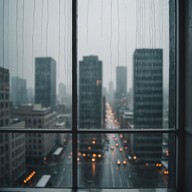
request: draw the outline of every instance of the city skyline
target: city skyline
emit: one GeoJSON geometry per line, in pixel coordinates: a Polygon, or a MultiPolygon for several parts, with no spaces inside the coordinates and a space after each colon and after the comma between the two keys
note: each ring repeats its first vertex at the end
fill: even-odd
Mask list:
{"type": "MultiPolygon", "coordinates": [[[[99,1],[94,0],[90,1],[79,1],[78,6],[78,62],[83,56],[96,55],[103,61],[103,70],[107,75],[104,76],[104,87],[106,87],[110,81],[114,81],[114,88],[116,87],[115,78],[115,70],[116,66],[127,66],[128,80],[127,90],[132,87],[132,56],[136,48],[162,48],[165,53],[164,62],[164,87],[168,85],[169,43],[168,19],[169,11],[168,1],[157,1],[147,0],[144,4],[141,0],[135,1],[129,1],[123,0],[117,2],[113,0],[99,1]],[[145,33],[142,32],[145,27],[145,33]]],[[[57,83],[63,82],[66,84],[68,92],[71,93],[71,77],[72,73],[71,66],[72,55],[71,48],[72,43],[71,30],[72,24],[70,19],[72,14],[71,10],[71,1],[31,1],[25,2],[18,0],[18,4],[14,1],[1,1],[0,8],[2,11],[0,23],[4,28],[0,33],[0,38],[1,46],[0,50],[1,66],[10,69],[11,76],[17,76],[23,79],[27,79],[27,85],[34,88],[34,63],[35,57],[40,57],[49,56],[54,58],[58,64],[57,67],[57,83]]]]}

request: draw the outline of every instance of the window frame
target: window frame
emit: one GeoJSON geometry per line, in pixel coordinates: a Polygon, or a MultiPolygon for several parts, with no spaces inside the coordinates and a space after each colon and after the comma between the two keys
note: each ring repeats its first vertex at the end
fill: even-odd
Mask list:
{"type": "MultiPolygon", "coordinates": [[[[96,133],[102,133],[100,134],[109,133],[125,133],[129,134],[140,133],[163,133],[174,134],[176,138],[175,148],[176,150],[176,160],[175,186],[175,190],[182,191],[184,190],[184,116],[185,118],[184,109],[184,100],[185,96],[184,91],[185,91],[184,80],[184,72],[185,66],[181,64],[185,62],[185,46],[184,42],[185,38],[185,3],[183,3],[183,0],[173,0],[176,4],[176,31],[177,31],[175,39],[176,45],[176,80],[175,78],[176,86],[176,128],[168,129],[131,129],[114,130],[86,129],[78,129],[78,118],[77,85],[78,85],[77,81],[77,66],[78,62],[77,57],[77,47],[78,43],[77,36],[77,27],[78,23],[77,19],[78,5],[77,7],[78,0],[72,0],[72,128],[63,130],[59,129],[52,129],[54,130],[40,128],[36,129],[32,128],[30,129],[16,128],[8,127],[10,128],[2,127],[0,129],[0,133],[57,133],[62,133],[66,134],[68,133],[72,135],[72,154],[73,152],[72,161],[72,184],[71,189],[76,191],[78,189],[82,189],[78,185],[78,164],[77,160],[78,146],[77,139],[79,134],[96,133]]],[[[35,190],[38,188],[30,188],[35,190]]],[[[9,189],[14,187],[7,187],[9,189]]],[[[110,189],[115,189],[114,187],[110,189]]],[[[1,185],[0,189],[2,189],[1,185]]],[[[5,189],[6,187],[2,187],[5,189]]]]}

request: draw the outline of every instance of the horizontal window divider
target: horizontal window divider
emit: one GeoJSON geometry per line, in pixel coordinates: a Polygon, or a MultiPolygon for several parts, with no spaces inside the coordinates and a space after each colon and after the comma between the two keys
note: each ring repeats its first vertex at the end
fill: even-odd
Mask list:
{"type": "Polygon", "coordinates": [[[138,129],[134,128],[136,129],[118,129],[114,130],[116,129],[111,130],[107,129],[78,129],[77,133],[176,133],[179,131],[175,129],[155,129],[153,128],[149,129],[151,128],[143,129],[138,129]]]}
{"type": "Polygon", "coordinates": [[[11,128],[0,128],[0,133],[4,132],[7,133],[71,133],[71,135],[73,131],[70,129],[48,129],[32,128],[13,128],[9,127],[11,128]]]}
{"type": "Polygon", "coordinates": [[[30,128],[10,128],[12,127],[6,128],[7,127],[3,128],[4,127],[0,128],[0,133],[68,133],[72,134],[76,133],[78,134],[95,133],[176,133],[177,135],[178,131],[177,129],[156,129],[152,128],[142,129],[112,129],[114,130],[108,129],[80,129],[76,130],[70,129],[48,129],[30,128]]]}

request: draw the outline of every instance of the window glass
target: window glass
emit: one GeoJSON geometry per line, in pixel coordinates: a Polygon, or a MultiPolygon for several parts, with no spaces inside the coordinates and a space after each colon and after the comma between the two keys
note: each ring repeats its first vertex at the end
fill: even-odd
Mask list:
{"type": "Polygon", "coordinates": [[[0,32],[0,75],[2,80],[0,83],[0,99],[8,107],[6,103],[11,102],[10,121],[14,119],[24,119],[26,122],[26,128],[48,128],[71,129],[72,86],[71,82],[72,76],[72,55],[71,51],[72,39],[72,2],[69,0],[64,1],[58,0],[54,1],[50,0],[46,1],[43,0],[39,1],[34,0],[26,1],[21,0],[7,1],[0,1],[0,28],[2,29],[0,32]]]}
{"type": "MultiPolygon", "coordinates": [[[[41,142],[29,142],[29,134],[19,133],[7,134],[0,133],[0,137],[4,140],[0,144],[0,170],[5,170],[2,172],[0,172],[0,186],[25,187],[72,187],[72,140],[70,134],[51,134],[41,133],[41,142]],[[14,147],[11,147],[13,143],[14,147]],[[4,160],[8,157],[8,160],[4,160]],[[5,140],[5,136],[7,139],[5,140]]],[[[30,138],[39,138],[39,136],[32,133],[30,138]]]]}
{"type": "Polygon", "coordinates": [[[175,128],[175,102],[175,40],[174,40],[175,34],[175,19],[175,2],[166,0],[133,0],[129,1],[125,0],[100,0],[86,0],[88,1],[78,0],[78,72],[79,70],[78,93],[79,119],[78,124],[79,128],[94,129],[155,128],[175,128]],[[112,123],[105,124],[110,118],[112,123]],[[107,118],[105,114],[106,110],[109,110],[107,118]],[[169,107],[174,111],[170,114],[169,107]],[[169,104],[169,95],[171,101],[169,104]]]}
{"type": "Polygon", "coordinates": [[[164,128],[175,128],[175,78],[175,38],[175,0],[169,0],[77,0],[77,26],[72,26],[72,0],[66,0],[32,0],[28,1],[22,0],[8,1],[2,0],[0,4],[0,43],[0,107],[0,127],[16,129],[32,129],[30,133],[18,132],[0,133],[0,186],[33,187],[62,187],[103,188],[151,188],[168,187],[175,188],[175,176],[176,158],[175,134],[164,133],[164,128]],[[75,120],[81,132],[72,125],[72,27],[77,27],[77,101],[78,116],[75,120]],[[145,133],[114,133],[107,134],[83,132],[91,129],[115,131],[123,129],[161,129],[162,133],[149,132],[145,133]],[[72,150],[72,139],[77,137],[71,133],[77,134],[78,149],[72,150]],[[77,151],[77,168],[79,170],[71,169],[76,167],[71,161],[77,151]],[[48,133],[47,132],[54,129],[60,129],[66,133],[48,133]],[[77,186],[72,186],[72,180],[77,177],[77,186]]]}

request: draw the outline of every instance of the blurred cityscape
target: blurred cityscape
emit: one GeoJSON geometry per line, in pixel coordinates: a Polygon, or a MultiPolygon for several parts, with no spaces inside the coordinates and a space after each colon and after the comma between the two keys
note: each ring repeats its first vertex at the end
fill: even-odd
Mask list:
{"type": "MultiPolygon", "coordinates": [[[[114,82],[110,82],[107,90],[103,85],[102,73],[102,61],[96,56],[84,56],[82,61],[79,62],[78,117],[78,128],[83,129],[147,129],[151,128],[156,129],[168,128],[168,121],[167,116],[168,104],[163,104],[162,68],[163,62],[163,54],[162,49],[136,49],[133,58],[134,74],[133,87],[127,92],[127,68],[124,66],[116,66],[116,91],[113,87],[114,82]]],[[[83,187],[96,186],[131,187],[166,187],[168,183],[168,157],[169,153],[168,144],[168,140],[169,134],[143,134],[139,133],[131,134],[82,134],[78,136],[78,170],[79,185],[83,187]]],[[[35,90],[26,88],[27,81],[19,77],[12,77],[10,82],[9,70],[0,67],[1,89],[0,127],[5,127],[29,129],[31,128],[38,129],[72,129],[72,99],[63,83],[59,83],[58,92],[56,96],[56,61],[50,57],[35,58],[35,90]]],[[[0,133],[1,162],[0,167],[1,172],[0,177],[1,186],[35,186],[40,187],[43,179],[48,186],[71,186],[72,175],[72,135],[68,134],[28,133],[0,133]]]]}
{"type": "Polygon", "coordinates": [[[162,0],[152,1],[135,0],[131,1],[123,0],[119,1],[109,0],[104,1],[92,0],[84,1],[78,0],[78,13],[77,40],[77,83],[77,100],[77,105],[71,102],[73,97],[72,70],[72,0],[60,1],[34,1],[10,1],[0,0],[0,24],[1,28],[0,33],[0,89],[0,158],[0,186],[23,187],[72,187],[73,169],[73,133],[77,131],[72,122],[77,121],[77,129],[82,131],[77,136],[77,172],[78,187],[87,188],[158,188],[175,187],[175,164],[176,150],[175,133],[164,133],[163,131],[169,128],[175,128],[176,61],[175,40],[175,1],[162,0]],[[72,116],[72,110],[77,109],[77,120],[72,116]],[[126,130],[133,130],[132,134],[126,130]]]}

